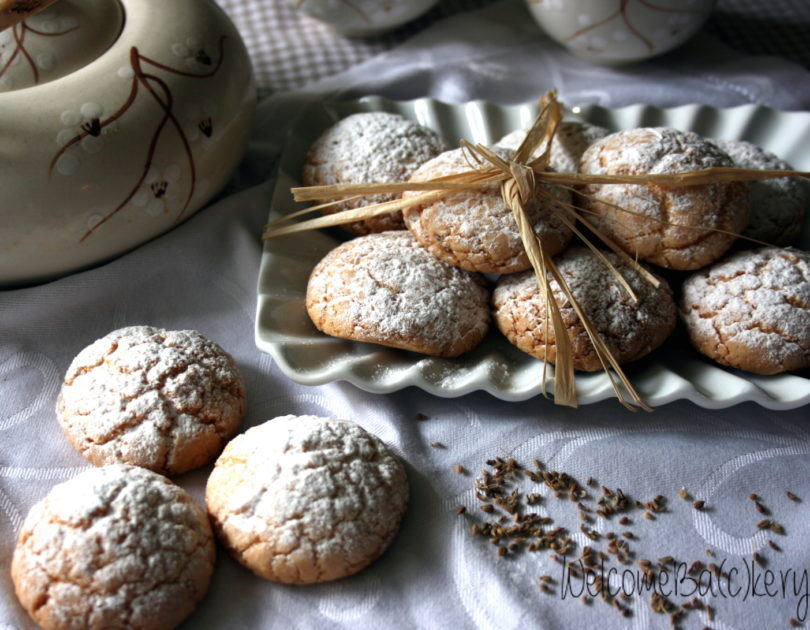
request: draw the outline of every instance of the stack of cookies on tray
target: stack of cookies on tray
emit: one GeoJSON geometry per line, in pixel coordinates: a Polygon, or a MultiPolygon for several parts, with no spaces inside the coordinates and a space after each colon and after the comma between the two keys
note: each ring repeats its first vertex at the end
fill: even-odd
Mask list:
{"type": "MultiPolygon", "coordinates": [[[[594,371],[605,367],[581,321],[584,314],[619,365],[635,361],[655,350],[676,328],[678,315],[696,349],[723,365],[761,374],[773,374],[810,367],[810,254],[791,248],[799,234],[808,200],[800,179],[787,177],[755,181],[724,181],[672,187],[627,181],[563,186],[537,181],[533,196],[522,204],[537,236],[569,288],[550,281],[577,370],[594,371]],[[582,230],[604,249],[594,253],[573,233],[582,230]],[[575,208],[588,227],[569,217],[564,208],[575,208]],[[594,233],[617,247],[611,252],[594,233]]],[[[409,189],[400,196],[412,201],[382,224],[378,218],[343,225],[356,235],[327,254],[313,269],[307,288],[306,308],[317,329],[329,335],[445,357],[457,356],[475,347],[486,336],[491,322],[514,345],[536,358],[556,362],[557,344],[544,299],[514,217],[496,182],[436,196],[409,189]]],[[[310,146],[302,172],[303,186],[392,182],[433,182],[475,169],[467,150],[446,148],[434,132],[393,113],[354,113],[331,126],[310,146]]],[[[751,143],[740,141],[713,141],[694,133],[664,127],[632,129],[616,132],[582,122],[563,121],[550,144],[549,170],[593,175],[636,176],[690,172],[719,167],[792,171],[787,163],[751,143]]],[[[526,134],[516,130],[490,148],[500,158],[508,162],[526,134]]],[[[354,207],[400,197],[395,194],[352,200],[354,207]]],[[[330,213],[347,206],[332,205],[330,213]]]]}

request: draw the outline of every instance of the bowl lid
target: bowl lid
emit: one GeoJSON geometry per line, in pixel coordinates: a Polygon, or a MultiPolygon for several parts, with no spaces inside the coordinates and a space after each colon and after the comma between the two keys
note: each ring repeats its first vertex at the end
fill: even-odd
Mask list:
{"type": "Polygon", "coordinates": [[[107,50],[120,34],[124,20],[124,12],[118,0],[60,0],[44,10],[0,32],[0,93],[31,87],[57,79],[87,65],[107,50]]]}

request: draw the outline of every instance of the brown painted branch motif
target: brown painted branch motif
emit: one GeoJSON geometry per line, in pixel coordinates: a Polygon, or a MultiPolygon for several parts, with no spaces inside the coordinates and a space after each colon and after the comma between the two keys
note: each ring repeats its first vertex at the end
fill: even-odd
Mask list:
{"type": "MultiPolygon", "coordinates": [[[[169,83],[153,72],[161,71],[172,75],[196,79],[210,78],[218,72],[223,62],[225,37],[219,40],[218,58],[216,63],[203,48],[192,52],[193,60],[200,65],[212,67],[209,71],[199,73],[180,70],[141,54],[137,47],[131,48],[129,60],[132,76],[129,94],[120,107],[112,114],[104,118],[91,112],[90,118],[79,126],[79,132],[65,141],[62,147],[53,157],[49,165],[49,178],[60,160],[87,138],[97,138],[112,125],[125,118],[127,113],[140,96],[151,98],[159,108],[160,116],[152,131],[141,169],[131,188],[118,204],[85,232],[79,241],[83,241],[132,201],[143,188],[153,167],[158,144],[167,129],[173,129],[182,148],[182,152],[190,172],[190,181],[179,212],[175,220],[180,220],[188,208],[197,187],[197,170],[189,139],[175,113],[175,102],[169,83]]],[[[166,198],[174,182],[165,177],[149,183],[148,190],[155,199],[161,200],[166,198]]],[[[202,134],[210,138],[214,131],[212,117],[206,116],[196,124],[202,134]]]]}
{"type": "MultiPolygon", "coordinates": [[[[617,19],[621,19],[628,30],[635,38],[642,42],[651,53],[654,49],[654,43],[644,35],[631,21],[628,15],[628,9],[633,0],[620,0],[616,11],[599,21],[584,27],[567,36],[564,41],[571,41],[597,28],[617,19]]],[[[648,9],[659,12],[683,15],[700,15],[701,12],[691,9],[677,9],[659,6],[648,0],[636,0],[638,4],[648,9]]],[[[543,0],[530,0],[535,4],[543,2],[543,0]]]]}
{"type": "Polygon", "coordinates": [[[0,68],[0,79],[4,76],[14,62],[19,57],[23,58],[29,66],[33,76],[33,84],[39,84],[39,69],[35,61],[26,48],[25,43],[26,37],[30,34],[43,37],[55,37],[62,36],[76,30],[79,26],[74,26],[64,30],[56,32],[47,32],[36,29],[32,27],[24,21],[11,27],[11,33],[14,43],[14,47],[6,62],[0,68]]]}

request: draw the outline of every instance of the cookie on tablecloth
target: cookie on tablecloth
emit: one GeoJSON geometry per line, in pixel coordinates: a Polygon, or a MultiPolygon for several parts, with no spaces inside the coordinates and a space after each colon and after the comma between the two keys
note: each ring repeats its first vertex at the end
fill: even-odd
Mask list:
{"type": "MultiPolygon", "coordinates": [[[[621,273],[639,299],[635,302],[606,265],[587,247],[573,246],[554,260],[577,301],[619,363],[624,364],[641,358],[659,346],[673,331],[676,321],[676,309],[671,290],[663,279],[657,288],[610,251],[603,254],[621,273]]],[[[555,335],[547,314],[534,272],[530,271],[501,277],[493,293],[493,311],[496,325],[512,344],[530,355],[556,363],[555,335]]],[[[595,371],[603,369],[580,318],[556,281],[552,280],[551,285],[570,339],[575,370],[595,371]]]]}
{"type": "Polygon", "coordinates": [[[63,431],[71,443],[87,460],[96,465],[126,463],[141,466],[163,474],[177,475],[205,464],[212,460],[237,430],[245,411],[245,387],[236,363],[221,347],[194,330],[173,331],[147,326],[131,326],[111,332],[85,348],[75,357],[68,369],[57,402],[57,415],[63,431]]]}
{"type": "Polygon", "coordinates": [[[362,570],[382,554],[395,537],[407,508],[409,488],[404,466],[382,441],[353,422],[310,416],[281,416],[252,428],[232,440],[217,460],[206,487],[206,501],[215,529],[223,543],[236,560],[264,579],[290,584],[310,584],[342,578],[362,570]]]}
{"type": "Polygon", "coordinates": [[[35,622],[43,629],[134,628],[161,630],[174,628],[193,611],[208,589],[215,562],[215,544],[206,512],[181,488],[162,476],[142,468],[126,465],[112,465],[88,470],[54,488],[31,509],[22,526],[11,564],[11,575],[18,598],[35,622]]]}
{"type": "MultiPolygon", "coordinates": [[[[799,236],[808,202],[805,184],[801,179],[793,177],[785,177],[749,182],[752,200],[751,218],[742,235],[773,245],[785,246],[793,244],[799,236]]],[[[768,170],[794,170],[791,165],[774,154],[750,142],[739,140],[711,140],[734,160],[736,166],[742,168],[768,170]]]]}
{"type": "MultiPolygon", "coordinates": [[[[406,225],[420,243],[436,257],[462,269],[487,273],[511,273],[524,270],[530,267],[513,213],[502,197],[499,184],[491,184],[481,188],[459,191],[437,200],[407,207],[402,211],[406,225]]],[[[567,190],[538,182],[532,200],[526,204],[526,209],[535,231],[549,254],[553,255],[563,250],[573,237],[571,231],[551,209],[558,204],[571,204],[571,195],[567,190]]],[[[411,181],[423,181],[438,177],[472,170],[464,149],[455,149],[444,153],[427,162],[413,174],[411,181]]],[[[512,153],[505,149],[495,149],[499,156],[507,160],[512,153]]],[[[408,191],[403,194],[404,200],[420,193],[408,191]]]]}
{"type": "MultiPolygon", "coordinates": [[[[406,182],[418,167],[447,148],[444,142],[436,132],[400,115],[386,112],[370,112],[350,115],[328,128],[309,148],[302,171],[302,182],[304,186],[347,184],[406,182]]],[[[404,228],[400,211],[342,225],[356,235],[404,228]]],[[[324,210],[326,214],[396,199],[398,194],[377,194],[348,201],[324,210]]]]}
{"type": "Polygon", "coordinates": [[[489,326],[489,291],[483,276],[457,268],[436,258],[420,246],[408,231],[400,230],[358,237],[342,244],[327,254],[312,271],[307,287],[306,308],[311,319],[318,329],[331,336],[373,343],[438,356],[456,356],[473,348],[484,338],[489,326]]]}
{"type": "Polygon", "coordinates": [[[736,253],[708,268],[695,273],[684,282],[680,310],[693,344],[701,353],[724,365],[759,374],[773,374],[810,367],[810,253],[796,250],[773,248],[760,248],[736,253]]]}
{"type": "MultiPolygon", "coordinates": [[[[588,217],[602,232],[631,255],[670,269],[689,270],[700,268],[720,258],[747,225],[750,212],[750,192],[745,181],[680,187],[631,184],[589,184],[581,186],[583,208],[591,212],[588,217]]],[[[668,174],[735,165],[730,157],[709,141],[697,134],[664,127],[630,129],[614,133],[594,143],[583,153],[579,169],[581,173],[604,175],[668,174]]]]}

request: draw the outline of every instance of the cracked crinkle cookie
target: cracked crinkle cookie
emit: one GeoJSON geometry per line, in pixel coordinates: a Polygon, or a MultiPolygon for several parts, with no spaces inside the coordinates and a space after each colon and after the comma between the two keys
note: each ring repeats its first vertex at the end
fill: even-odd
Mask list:
{"type": "Polygon", "coordinates": [[[473,348],[484,338],[489,326],[489,291],[483,276],[454,267],[436,258],[420,246],[408,231],[400,230],[358,237],[342,244],[330,252],[316,265],[308,281],[306,303],[308,314],[317,328],[328,335],[359,341],[369,342],[437,356],[456,356],[473,348]]]}
{"type": "MultiPolygon", "coordinates": [[[[799,235],[808,203],[808,199],[804,184],[801,179],[793,177],[783,177],[749,182],[752,199],[751,217],[747,226],[743,231],[743,235],[774,245],[786,246],[795,242],[799,235]]],[[[713,142],[729,155],[740,168],[767,170],[794,170],[792,166],[775,155],[749,142],[738,140],[713,140],[713,142]]]]}
{"type": "Polygon", "coordinates": [[[684,282],[681,306],[681,316],[687,327],[691,341],[700,352],[724,365],[759,374],[773,374],[810,367],[810,254],[803,251],[773,248],[739,252],[705,270],[696,273],[684,282]]]}
{"type": "MultiPolygon", "coordinates": [[[[482,188],[461,191],[437,200],[404,208],[403,215],[407,226],[422,246],[438,258],[463,269],[487,273],[511,273],[527,269],[531,266],[525,251],[513,213],[502,197],[499,184],[492,184],[482,188]]],[[[555,205],[571,203],[570,193],[562,188],[538,183],[532,200],[525,207],[535,231],[549,254],[553,255],[563,250],[572,238],[572,232],[550,208],[555,205]]],[[[455,149],[441,154],[418,169],[410,181],[423,181],[473,169],[463,149],[455,149]]],[[[511,157],[507,149],[495,149],[496,154],[505,159],[511,157]]],[[[403,200],[421,193],[406,191],[403,195],[403,200]]]]}
{"type": "MultiPolygon", "coordinates": [[[[679,187],[631,184],[589,184],[581,186],[583,208],[591,213],[588,218],[606,235],[631,255],[670,269],[687,270],[697,269],[713,262],[724,254],[748,223],[751,201],[748,186],[744,181],[679,187]]],[[[735,166],[730,157],[709,141],[694,133],[661,127],[625,130],[610,135],[592,144],[582,155],[579,171],[583,173],[601,175],[634,175],[679,173],[715,167],[735,166]]]]}
{"type": "Polygon", "coordinates": [[[174,628],[193,611],[207,591],[215,562],[215,544],[206,513],[184,490],[162,476],[141,468],[124,464],[90,469],[55,487],[31,509],[21,529],[11,563],[11,575],[18,598],[35,622],[45,630],[129,628],[143,630],[158,630],[174,628]]]}
{"type": "Polygon", "coordinates": [[[146,326],[132,326],[113,331],[82,350],[68,368],[57,402],[57,416],[64,432],[71,443],[87,460],[96,465],[126,463],[141,466],[163,474],[177,475],[205,464],[213,459],[237,430],[245,410],[245,389],[241,375],[233,359],[219,346],[195,331],[172,331],[146,326]]]}
{"type": "MultiPolygon", "coordinates": [[[[637,360],[658,347],[674,329],[676,321],[676,308],[670,288],[663,279],[657,288],[611,252],[603,252],[610,262],[619,269],[639,300],[634,301],[606,265],[586,247],[573,246],[554,260],[577,301],[620,364],[637,360]]],[[[546,348],[546,309],[533,272],[502,276],[493,294],[494,319],[499,329],[510,342],[525,352],[538,358],[556,362],[556,347],[553,329],[548,325],[549,340],[546,348]]],[[[602,366],[578,315],[556,282],[552,280],[551,285],[571,342],[575,370],[599,371],[602,366]]]]}
{"type": "MultiPolygon", "coordinates": [[[[315,141],[308,151],[302,171],[302,185],[307,186],[322,185],[406,182],[417,167],[448,148],[436,132],[397,114],[382,112],[370,112],[350,115],[331,126],[315,141]]],[[[348,230],[359,235],[404,228],[401,211],[387,214],[343,225],[348,230]]],[[[366,196],[323,210],[324,213],[331,213],[395,199],[399,196],[393,193],[366,196]]]]}
{"type": "Polygon", "coordinates": [[[395,537],[407,508],[409,488],[404,466],[382,441],[355,423],[343,420],[291,415],[279,417],[252,428],[229,443],[217,461],[206,488],[206,502],[217,534],[233,556],[259,576],[273,581],[292,584],[309,584],[342,578],[360,571],[382,554],[395,537]]]}
{"type": "MultiPolygon", "coordinates": [[[[552,170],[566,173],[577,172],[580,158],[585,149],[596,141],[606,136],[610,132],[606,128],[579,121],[562,121],[559,125],[552,141],[549,159],[549,165],[552,170]]],[[[494,147],[505,148],[515,152],[526,137],[526,130],[516,130],[501,138],[494,147]]]]}

